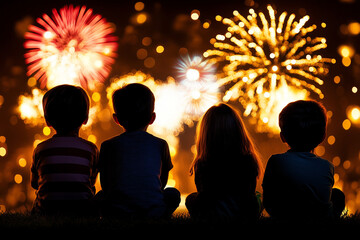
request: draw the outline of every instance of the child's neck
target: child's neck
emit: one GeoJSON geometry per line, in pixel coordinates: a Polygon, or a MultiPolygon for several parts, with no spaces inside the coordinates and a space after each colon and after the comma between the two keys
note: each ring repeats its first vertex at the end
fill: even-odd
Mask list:
{"type": "Polygon", "coordinates": [[[310,150],[305,150],[297,148],[290,148],[289,151],[294,152],[305,152],[314,153],[314,149],[310,150]]]}
{"type": "Polygon", "coordinates": [[[133,132],[142,131],[146,131],[148,127],[148,125],[142,128],[132,129],[131,130],[125,129],[125,132],[133,132]]]}
{"type": "Polygon", "coordinates": [[[79,135],[79,129],[74,129],[76,130],[66,131],[56,131],[56,135],[59,136],[67,136],[78,137],[79,135]]]}

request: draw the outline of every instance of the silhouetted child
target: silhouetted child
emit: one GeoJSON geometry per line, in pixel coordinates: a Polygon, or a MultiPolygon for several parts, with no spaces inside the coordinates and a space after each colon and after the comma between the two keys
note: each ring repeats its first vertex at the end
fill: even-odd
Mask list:
{"type": "Polygon", "coordinates": [[[31,186],[37,190],[36,197],[32,212],[42,214],[58,214],[91,215],[91,205],[89,199],[93,197],[95,192],[95,184],[97,173],[98,149],[94,144],[79,137],[79,130],[81,126],[87,122],[89,111],[89,99],[87,94],[82,88],[69,85],[60,85],[49,90],[43,97],[43,105],[44,115],[47,125],[54,128],[57,133],[49,139],[38,144],[34,151],[31,169],[31,186]]]}
{"type": "Polygon", "coordinates": [[[148,126],[154,122],[156,116],[154,112],[154,96],[150,89],[144,85],[135,83],[127,85],[115,91],[112,96],[114,111],[113,117],[115,121],[125,129],[125,132],[117,136],[102,143],[100,153],[100,180],[103,192],[102,191],[104,201],[102,211],[105,216],[138,217],[170,217],[180,203],[180,192],[174,188],[165,188],[168,178],[168,173],[173,168],[167,142],[146,132],[148,126]]]}
{"type": "Polygon", "coordinates": [[[338,189],[333,189],[334,181],[334,167],[330,162],[319,157],[312,153],[315,148],[325,139],[326,135],[327,118],[325,108],[319,103],[315,101],[299,101],[289,103],[281,112],[279,116],[279,123],[281,131],[280,136],[283,142],[287,143],[291,149],[284,153],[271,156],[266,167],[263,183],[263,201],[266,211],[273,217],[285,220],[289,219],[302,220],[327,219],[335,217],[339,217],[345,206],[345,195],[338,189]]]}
{"type": "Polygon", "coordinates": [[[238,112],[228,105],[222,103],[218,105],[211,107],[203,116],[197,127],[196,142],[196,146],[197,152],[190,171],[191,174],[195,173],[195,184],[198,191],[189,195],[186,199],[186,205],[191,217],[203,219],[227,219],[256,220],[260,214],[260,207],[256,195],[256,187],[258,178],[262,175],[262,165],[248,133],[238,112]]]}

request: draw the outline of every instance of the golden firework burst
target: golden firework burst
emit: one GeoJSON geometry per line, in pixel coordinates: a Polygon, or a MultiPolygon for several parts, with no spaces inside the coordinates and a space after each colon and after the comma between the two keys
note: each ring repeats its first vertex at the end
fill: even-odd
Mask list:
{"type": "Polygon", "coordinates": [[[278,131],[277,122],[278,111],[289,102],[309,97],[311,93],[317,94],[320,99],[325,98],[319,87],[324,81],[320,78],[328,73],[328,63],[335,63],[334,59],[323,57],[315,52],[327,47],[325,37],[313,37],[308,34],[317,28],[316,24],[306,27],[305,25],[309,20],[309,16],[302,17],[299,21],[295,21],[296,15],[282,12],[278,18],[273,7],[269,5],[267,8],[269,15],[268,19],[261,11],[258,15],[253,9],[249,9],[249,14],[246,18],[237,11],[233,12],[233,18],[223,18],[217,15],[216,20],[220,21],[227,26],[227,33],[219,34],[211,41],[214,47],[204,53],[204,57],[221,65],[223,71],[219,74],[217,83],[221,86],[228,87],[222,100],[227,101],[238,99],[244,108],[244,116],[249,115],[258,119],[258,131],[278,131]]]}

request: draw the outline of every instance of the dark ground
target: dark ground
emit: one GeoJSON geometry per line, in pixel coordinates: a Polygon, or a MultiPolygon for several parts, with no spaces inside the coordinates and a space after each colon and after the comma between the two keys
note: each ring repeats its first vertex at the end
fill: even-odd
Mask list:
{"type": "Polygon", "coordinates": [[[105,240],[111,234],[112,239],[135,239],[153,237],[170,239],[196,238],[205,239],[209,237],[225,239],[263,239],[270,236],[292,239],[309,238],[314,239],[319,237],[321,239],[340,237],[344,239],[347,237],[356,237],[360,229],[360,214],[356,214],[344,217],[338,220],[326,222],[299,222],[292,220],[280,222],[267,217],[261,217],[257,222],[249,223],[237,221],[222,221],[214,220],[200,221],[192,219],[186,214],[176,214],[170,219],[166,220],[114,219],[105,219],[86,217],[57,217],[33,216],[29,214],[11,213],[5,213],[0,215],[0,232],[3,237],[6,232],[12,237],[21,236],[29,237],[34,236],[40,236],[48,238],[83,236],[81,237],[90,236],[94,239],[98,236],[105,236],[105,240]]]}

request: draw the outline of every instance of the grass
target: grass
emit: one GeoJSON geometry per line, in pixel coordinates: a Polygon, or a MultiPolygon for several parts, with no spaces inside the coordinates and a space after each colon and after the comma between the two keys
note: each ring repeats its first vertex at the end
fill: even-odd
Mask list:
{"type": "Polygon", "coordinates": [[[167,220],[161,219],[156,220],[132,219],[102,219],[94,217],[40,216],[33,216],[27,213],[6,213],[0,214],[0,233],[10,232],[13,235],[28,233],[39,233],[50,232],[53,234],[63,234],[86,233],[88,234],[120,232],[123,234],[131,234],[131,236],[141,236],[156,235],[160,233],[168,232],[177,236],[183,235],[204,234],[220,233],[223,235],[226,233],[256,233],[256,237],[263,234],[277,234],[294,231],[298,234],[303,234],[307,232],[313,236],[315,232],[332,234],[336,231],[350,233],[351,230],[356,230],[360,229],[360,214],[355,214],[330,222],[324,222],[300,223],[293,220],[279,222],[267,217],[261,217],[257,222],[251,223],[247,223],[235,221],[220,221],[212,220],[200,221],[192,219],[185,212],[175,213],[172,218],[167,220]]]}

